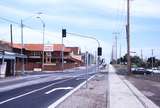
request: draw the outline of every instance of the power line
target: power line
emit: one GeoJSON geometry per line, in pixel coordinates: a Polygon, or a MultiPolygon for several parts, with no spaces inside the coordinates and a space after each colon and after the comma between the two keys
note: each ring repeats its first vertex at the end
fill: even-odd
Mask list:
{"type": "MultiPolygon", "coordinates": [[[[18,25],[19,26],[21,26],[21,24],[12,20],[6,18],[0,17],[0,19],[6,22],[18,25]]],[[[39,32],[39,30],[37,29],[24,24],[23,23],[23,27],[25,27],[29,29],[34,30],[39,32]]]]}
{"type": "Polygon", "coordinates": [[[20,24],[14,21],[10,20],[6,18],[0,17],[1,20],[14,24],[20,25],[20,24]]]}

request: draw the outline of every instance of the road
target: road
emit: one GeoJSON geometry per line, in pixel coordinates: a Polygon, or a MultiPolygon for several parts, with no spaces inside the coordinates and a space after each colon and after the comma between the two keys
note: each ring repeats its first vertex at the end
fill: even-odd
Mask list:
{"type": "Polygon", "coordinates": [[[143,78],[146,76],[138,75],[140,76],[132,77],[126,77],[127,79],[128,80],[137,88],[147,97],[151,100],[156,104],[159,106],[160,106],[160,95],[159,90],[160,92],[160,86],[158,81],[160,80],[158,79],[152,80],[152,75],[151,77],[150,75],[151,78],[147,78],[149,79],[143,78]]]}
{"type": "MultiPolygon", "coordinates": [[[[80,84],[85,81],[86,77],[85,71],[84,69],[80,69],[76,72],[73,71],[63,74],[58,73],[57,76],[64,76],[57,80],[52,80],[45,82],[38,83],[20,87],[14,89],[1,92],[0,93],[0,108],[46,108],[50,105],[55,102],[66,94],[70,91],[72,90],[80,84]],[[67,76],[68,77],[63,77],[65,76],[67,76]]],[[[87,78],[88,78],[93,75],[94,75],[95,69],[96,68],[93,67],[89,68],[88,73],[90,73],[87,78]]],[[[48,75],[48,77],[55,76],[56,73],[48,75]]]]}

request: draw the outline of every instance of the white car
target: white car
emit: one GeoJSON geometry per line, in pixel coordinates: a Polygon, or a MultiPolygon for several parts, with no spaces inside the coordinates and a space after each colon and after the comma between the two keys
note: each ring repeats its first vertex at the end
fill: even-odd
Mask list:
{"type": "Polygon", "coordinates": [[[156,69],[153,69],[152,72],[155,73],[159,73],[160,75],[160,70],[156,69]]]}

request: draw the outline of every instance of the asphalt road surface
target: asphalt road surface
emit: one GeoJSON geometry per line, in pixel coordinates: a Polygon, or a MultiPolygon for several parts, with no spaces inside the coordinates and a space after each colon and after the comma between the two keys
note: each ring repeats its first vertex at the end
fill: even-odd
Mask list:
{"type": "Polygon", "coordinates": [[[147,97],[160,107],[160,92],[159,94],[160,90],[160,86],[158,81],[146,80],[142,77],[144,77],[143,75],[140,79],[140,75],[139,77],[125,77],[137,88],[147,97]]]}
{"type": "MultiPolygon", "coordinates": [[[[74,72],[68,73],[70,76],[75,76],[73,77],[69,77],[57,80],[55,80],[47,82],[31,85],[22,87],[7,91],[1,92],[0,93],[0,108],[46,108],[50,105],[55,102],[62,97],[67,93],[73,89],[86,80],[86,74],[84,74],[83,70],[80,71],[75,73],[74,72]],[[74,75],[76,74],[77,76],[74,75]],[[83,72],[83,76],[82,74],[83,72]],[[79,76],[80,75],[82,76],[79,76]]],[[[94,68],[93,67],[89,69],[89,73],[90,73],[87,78],[88,78],[93,75],[94,68]]]]}

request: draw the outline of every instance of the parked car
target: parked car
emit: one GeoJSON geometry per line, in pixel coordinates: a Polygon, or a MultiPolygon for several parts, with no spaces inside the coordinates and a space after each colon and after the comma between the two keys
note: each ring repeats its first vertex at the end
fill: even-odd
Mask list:
{"type": "Polygon", "coordinates": [[[140,67],[138,68],[132,69],[132,73],[135,74],[151,74],[152,72],[153,71],[148,71],[147,69],[140,67]]]}
{"type": "Polygon", "coordinates": [[[157,68],[153,68],[152,71],[154,74],[160,74],[160,70],[157,68]]]}

